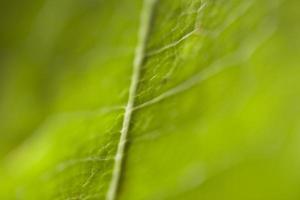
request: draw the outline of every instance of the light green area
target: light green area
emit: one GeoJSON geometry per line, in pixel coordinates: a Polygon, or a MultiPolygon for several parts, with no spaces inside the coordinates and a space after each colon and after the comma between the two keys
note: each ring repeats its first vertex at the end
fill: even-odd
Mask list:
{"type": "MultiPolygon", "coordinates": [[[[135,107],[132,116],[117,197],[121,200],[196,200],[298,200],[300,196],[300,105],[300,70],[299,66],[300,38],[300,2],[296,0],[159,0],[149,14],[153,15],[147,40],[143,65],[135,99],[135,107]]],[[[23,5],[13,0],[9,2],[1,1],[0,64],[0,138],[0,153],[2,157],[0,167],[0,199],[56,199],[60,200],[75,199],[105,199],[111,179],[116,151],[119,140],[133,67],[135,48],[138,44],[138,34],[143,1],[123,0],[102,1],[98,0],[31,0],[23,5]]]]}

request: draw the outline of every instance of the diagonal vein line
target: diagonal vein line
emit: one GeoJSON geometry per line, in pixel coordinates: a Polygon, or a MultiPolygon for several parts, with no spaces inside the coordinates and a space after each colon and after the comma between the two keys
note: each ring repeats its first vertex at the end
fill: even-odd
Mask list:
{"type": "Polygon", "coordinates": [[[145,56],[145,52],[146,44],[148,37],[153,12],[155,4],[156,4],[157,0],[144,0],[143,9],[141,13],[138,47],[137,45],[133,66],[133,73],[130,88],[128,102],[126,107],[124,116],[123,121],[120,138],[117,149],[114,166],[112,173],[112,178],[106,196],[106,200],[114,200],[117,198],[117,194],[119,187],[120,183],[120,179],[122,171],[122,167],[124,159],[124,154],[126,146],[127,135],[128,135],[131,119],[135,102],[135,98],[139,81],[141,70],[145,56]]]}
{"type": "Polygon", "coordinates": [[[147,56],[151,56],[162,53],[163,52],[171,48],[175,47],[180,44],[184,41],[191,37],[194,34],[199,30],[195,29],[191,31],[183,36],[179,39],[156,50],[150,51],[152,52],[147,53],[147,56]]]}
{"type": "Polygon", "coordinates": [[[232,53],[217,60],[210,65],[205,69],[197,73],[193,76],[175,87],[170,89],[164,93],[156,97],[133,108],[133,110],[138,110],[142,108],[147,107],[160,102],[170,97],[188,90],[192,88],[198,84],[208,79],[230,67],[238,65],[250,59],[255,52],[262,44],[264,42],[271,37],[276,30],[276,24],[271,24],[267,27],[263,21],[262,25],[261,30],[259,30],[256,37],[254,36],[246,41],[237,51],[232,53]]]}
{"type": "MultiPolygon", "coordinates": [[[[146,57],[148,57],[156,55],[162,53],[171,48],[175,47],[179,45],[186,40],[197,33],[199,31],[199,27],[198,29],[196,22],[194,26],[194,29],[191,31],[182,36],[178,39],[177,40],[165,45],[165,46],[162,47],[151,51],[146,54],[146,57]]],[[[196,13],[200,14],[199,13],[208,5],[205,2],[203,4],[202,2],[199,8],[198,8],[196,13]]]]}

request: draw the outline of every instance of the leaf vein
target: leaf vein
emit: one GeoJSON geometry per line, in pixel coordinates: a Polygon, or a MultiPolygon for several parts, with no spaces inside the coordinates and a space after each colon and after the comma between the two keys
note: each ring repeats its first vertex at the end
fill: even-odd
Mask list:
{"type": "Polygon", "coordinates": [[[133,64],[133,71],[129,93],[128,101],[126,107],[122,126],[121,133],[115,157],[115,161],[112,174],[112,178],[106,196],[106,200],[114,200],[117,198],[117,194],[120,183],[120,179],[122,171],[122,167],[124,159],[124,154],[131,120],[138,86],[142,67],[145,57],[146,42],[147,42],[154,7],[158,0],[144,0],[143,10],[141,11],[140,28],[138,38],[138,44],[136,48],[135,56],[133,64]]]}

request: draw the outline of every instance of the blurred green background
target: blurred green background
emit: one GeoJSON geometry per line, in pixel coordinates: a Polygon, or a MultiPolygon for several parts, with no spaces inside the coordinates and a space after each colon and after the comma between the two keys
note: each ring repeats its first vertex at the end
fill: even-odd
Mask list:
{"type": "Polygon", "coordinates": [[[0,34],[1,89],[0,108],[0,133],[1,137],[0,158],[13,149],[25,139],[32,134],[37,127],[49,116],[58,113],[74,111],[85,111],[94,110],[106,106],[121,104],[121,99],[127,99],[126,86],[130,80],[131,60],[136,40],[136,35],[139,18],[139,8],[141,3],[137,2],[115,1],[108,2],[96,0],[55,0],[17,1],[1,1],[0,34]],[[113,60],[114,56],[118,58],[118,61],[113,60]]]}

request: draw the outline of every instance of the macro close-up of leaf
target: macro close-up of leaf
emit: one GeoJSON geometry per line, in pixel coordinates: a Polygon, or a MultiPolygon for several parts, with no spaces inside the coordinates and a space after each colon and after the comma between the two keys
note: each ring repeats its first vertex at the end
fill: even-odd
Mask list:
{"type": "Polygon", "coordinates": [[[93,200],[300,200],[300,195],[300,83],[300,0],[109,0],[23,0],[0,1],[0,192],[0,200],[93,200]]]}

